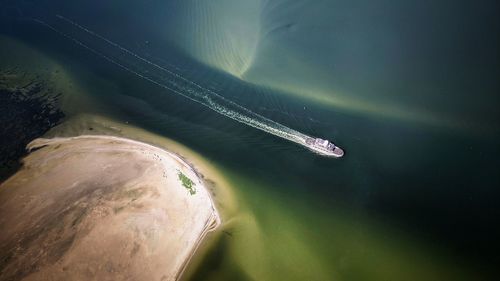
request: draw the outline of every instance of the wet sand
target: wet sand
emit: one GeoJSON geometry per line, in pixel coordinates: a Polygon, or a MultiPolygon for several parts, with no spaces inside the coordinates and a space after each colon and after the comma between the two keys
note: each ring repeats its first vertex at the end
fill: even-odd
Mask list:
{"type": "Polygon", "coordinates": [[[38,139],[29,144],[29,148],[35,150],[24,159],[24,167],[0,186],[0,226],[3,232],[0,238],[0,279],[53,280],[178,280],[205,235],[220,224],[219,216],[204,182],[193,168],[176,154],[144,143],[111,136],[81,136],[69,138],[38,139]],[[191,191],[180,181],[180,172],[193,182],[191,191]]]}

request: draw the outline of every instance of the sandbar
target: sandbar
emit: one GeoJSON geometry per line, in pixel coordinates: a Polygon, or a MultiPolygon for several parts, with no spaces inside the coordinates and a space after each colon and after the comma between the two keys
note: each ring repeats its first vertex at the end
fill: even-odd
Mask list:
{"type": "Polygon", "coordinates": [[[204,182],[193,167],[176,154],[148,144],[120,137],[86,135],[66,138],[36,139],[27,146],[32,151],[23,161],[23,167],[0,186],[0,273],[0,280],[20,279],[35,280],[178,280],[206,234],[220,226],[220,217],[204,182]]]}

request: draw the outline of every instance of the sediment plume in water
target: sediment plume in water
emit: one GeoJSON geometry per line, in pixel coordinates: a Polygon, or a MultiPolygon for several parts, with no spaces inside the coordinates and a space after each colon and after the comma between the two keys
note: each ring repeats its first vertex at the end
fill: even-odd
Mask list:
{"type": "Polygon", "coordinates": [[[206,88],[165,67],[151,61],[75,22],[60,15],[56,15],[59,21],[74,28],[73,32],[82,32],[80,37],[62,31],[53,25],[37,19],[35,21],[49,28],[102,58],[125,70],[126,71],[168,90],[178,94],[207,107],[216,112],[239,122],[301,145],[305,146],[305,140],[308,136],[254,112],[220,95],[212,90],[206,88]]]}

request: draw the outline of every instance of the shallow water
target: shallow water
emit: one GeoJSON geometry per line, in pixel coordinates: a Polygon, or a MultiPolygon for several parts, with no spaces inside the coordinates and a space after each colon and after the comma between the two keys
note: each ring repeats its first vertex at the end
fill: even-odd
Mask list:
{"type": "MultiPolygon", "coordinates": [[[[496,170],[500,163],[498,115],[499,67],[495,51],[499,40],[491,37],[495,26],[490,7],[458,2],[451,11],[444,5],[406,1],[394,6],[381,1],[377,6],[361,0],[347,3],[310,1],[219,1],[208,4],[201,1],[130,1],[120,3],[91,1],[42,1],[38,5],[14,3],[21,11],[3,27],[2,33],[39,51],[59,64],[80,90],[68,96],[85,96],[86,104],[81,104],[81,98],[67,98],[66,106],[72,114],[97,112],[160,134],[187,145],[215,163],[231,183],[239,203],[238,213],[227,219],[222,237],[214,243],[199,267],[190,269],[191,279],[198,280],[463,280],[487,279],[494,271],[498,249],[496,224],[499,175],[496,170]],[[235,121],[137,75],[126,71],[31,19],[36,18],[71,34],[143,75],[150,75],[137,58],[125,56],[62,23],[56,14],[63,15],[163,67],[259,114],[300,132],[330,139],[347,151],[341,160],[322,158],[293,143],[235,121]],[[464,30],[458,27],[482,14],[464,30]]],[[[153,79],[172,79],[155,73],[153,79]]]]}

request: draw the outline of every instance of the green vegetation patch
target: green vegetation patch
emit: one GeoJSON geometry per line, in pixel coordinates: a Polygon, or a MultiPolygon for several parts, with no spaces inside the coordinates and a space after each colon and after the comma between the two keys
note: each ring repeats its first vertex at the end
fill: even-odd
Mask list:
{"type": "Polygon", "coordinates": [[[179,170],[178,175],[179,179],[182,183],[183,186],[189,191],[190,195],[194,195],[196,193],[196,189],[194,186],[196,185],[191,179],[181,172],[179,170]]]}

